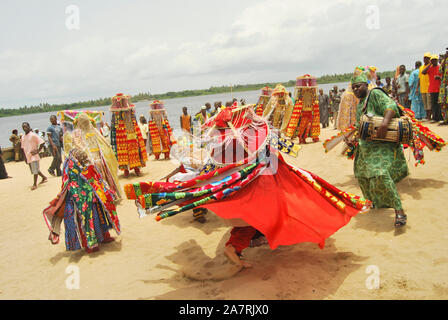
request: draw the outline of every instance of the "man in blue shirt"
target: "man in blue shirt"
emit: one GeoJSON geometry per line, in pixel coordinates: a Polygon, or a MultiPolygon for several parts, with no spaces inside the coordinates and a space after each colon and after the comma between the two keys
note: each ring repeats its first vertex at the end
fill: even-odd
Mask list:
{"type": "Polygon", "coordinates": [[[63,132],[61,126],[57,124],[57,119],[55,115],[52,115],[50,118],[51,125],[47,128],[47,132],[48,140],[50,147],[50,151],[53,157],[53,160],[49,169],[48,170],[49,173],[54,176],[56,171],[57,176],[61,176],[61,168],[62,158],[61,154],[62,146],[62,140],[63,132]]]}

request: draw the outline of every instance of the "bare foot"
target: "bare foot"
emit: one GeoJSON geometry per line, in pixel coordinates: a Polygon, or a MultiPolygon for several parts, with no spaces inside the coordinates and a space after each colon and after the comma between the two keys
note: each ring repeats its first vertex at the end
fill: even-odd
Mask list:
{"type": "Polygon", "coordinates": [[[44,180],[43,178],[39,184],[42,184],[47,182],[48,180],[46,177],[44,180]]]}
{"type": "Polygon", "coordinates": [[[252,266],[252,265],[240,259],[237,254],[234,247],[232,245],[228,245],[225,249],[224,253],[230,261],[245,268],[251,268],[252,266]]]}
{"type": "Polygon", "coordinates": [[[37,189],[37,186],[35,185],[34,184],[31,188],[31,190],[33,190],[37,189]]]}

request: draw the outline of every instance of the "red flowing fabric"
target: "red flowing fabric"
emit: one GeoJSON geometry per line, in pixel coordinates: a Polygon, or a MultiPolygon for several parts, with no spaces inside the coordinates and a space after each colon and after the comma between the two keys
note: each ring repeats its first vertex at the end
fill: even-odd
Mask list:
{"type": "MultiPolygon", "coordinates": [[[[348,223],[348,221],[360,211],[350,206],[346,206],[344,214],[324,198],[305,181],[292,171],[288,164],[280,156],[277,171],[274,175],[266,172],[250,183],[231,197],[217,202],[213,202],[202,206],[210,210],[222,218],[227,219],[241,219],[264,234],[272,250],[281,245],[290,245],[303,242],[311,242],[319,244],[320,248],[324,247],[326,239],[348,223]]],[[[331,185],[320,178],[320,183],[331,185]]]]}

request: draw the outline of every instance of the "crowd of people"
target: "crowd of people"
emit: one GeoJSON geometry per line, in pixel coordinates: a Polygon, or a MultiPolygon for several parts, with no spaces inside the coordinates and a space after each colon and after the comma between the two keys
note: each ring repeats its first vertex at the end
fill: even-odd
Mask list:
{"type": "Polygon", "coordinates": [[[423,56],[423,62],[419,60],[415,62],[414,69],[408,74],[404,65],[399,66],[396,71],[395,77],[392,81],[386,79],[387,85],[383,87],[392,97],[398,99],[399,103],[404,106],[411,109],[415,114],[415,117],[419,120],[424,121],[428,121],[442,125],[448,125],[447,106],[447,96],[446,89],[448,81],[447,77],[448,67],[448,47],[446,52],[438,55],[427,52],[423,56]]]}

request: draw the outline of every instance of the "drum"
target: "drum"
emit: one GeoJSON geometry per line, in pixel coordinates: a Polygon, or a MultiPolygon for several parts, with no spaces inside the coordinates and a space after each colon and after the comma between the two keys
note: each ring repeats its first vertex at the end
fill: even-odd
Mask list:
{"type": "Polygon", "coordinates": [[[359,137],[362,139],[369,141],[385,141],[398,143],[403,144],[410,144],[413,139],[412,123],[408,118],[404,117],[398,118],[394,118],[389,122],[387,134],[384,138],[380,139],[376,137],[377,130],[381,125],[383,121],[384,117],[373,116],[369,116],[365,114],[362,115],[360,120],[359,137]]]}

